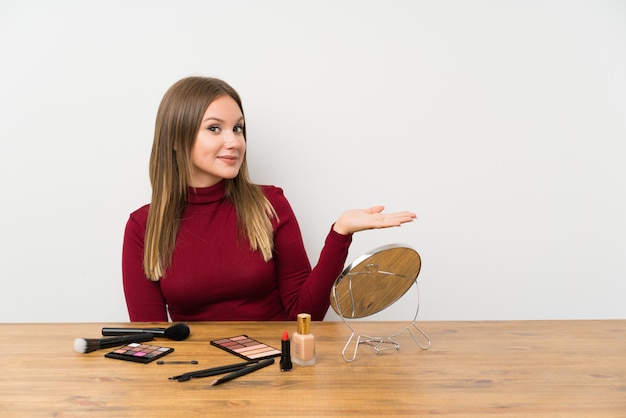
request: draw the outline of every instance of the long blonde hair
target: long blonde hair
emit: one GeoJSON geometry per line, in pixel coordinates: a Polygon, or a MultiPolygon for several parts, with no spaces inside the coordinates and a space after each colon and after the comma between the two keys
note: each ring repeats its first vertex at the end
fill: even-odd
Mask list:
{"type": "MultiPolygon", "coordinates": [[[[163,97],[157,113],[154,138],[149,167],[152,195],[145,236],[143,265],[146,276],[151,280],[156,281],[165,276],[165,272],[171,265],[179,224],[186,206],[187,192],[192,176],[193,168],[190,155],[204,114],[211,102],[220,97],[229,96],[234,99],[243,113],[241,100],[237,92],[225,82],[219,79],[202,77],[190,77],[180,80],[170,87],[163,97]]],[[[251,182],[248,172],[246,153],[237,177],[226,180],[226,196],[236,207],[238,229],[241,235],[248,238],[252,250],[260,251],[265,261],[272,259],[273,245],[273,231],[271,219],[277,216],[275,211],[259,187],[251,182]]],[[[243,133],[245,139],[246,133],[244,123],[243,133]]]]}

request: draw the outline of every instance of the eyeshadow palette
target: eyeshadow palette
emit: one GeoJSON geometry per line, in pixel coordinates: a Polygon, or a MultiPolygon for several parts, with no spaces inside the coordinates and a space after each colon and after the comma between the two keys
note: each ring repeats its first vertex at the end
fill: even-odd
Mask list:
{"type": "Polygon", "coordinates": [[[137,343],[130,343],[126,345],[118,348],[106,354],[105,357],[142,363],[148,363],[174,351],[173,348],[157,346],[149,344],[137,343]]]}
{"type": "Polygon", "coordinates": [[[213,340],[209,343],[214,346],[247,360],[260,360],[280,356],[281,352],[273,347],[251,338],[245,335],[236,336],[217,340],[213,340]]]}

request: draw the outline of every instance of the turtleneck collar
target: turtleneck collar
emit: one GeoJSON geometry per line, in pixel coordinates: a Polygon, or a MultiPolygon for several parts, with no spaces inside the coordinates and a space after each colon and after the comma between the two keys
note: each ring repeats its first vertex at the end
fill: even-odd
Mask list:
{"type": "Polygon", "coordinates": [[[192,187],[188,187],[187,194],[187,202],[191,204],[205,204],[210,203],[217,202],[223,199],[225,195],[226,189],[226,181],[223,180],[213,186],[207,187],[196,188],[192,187]]]}

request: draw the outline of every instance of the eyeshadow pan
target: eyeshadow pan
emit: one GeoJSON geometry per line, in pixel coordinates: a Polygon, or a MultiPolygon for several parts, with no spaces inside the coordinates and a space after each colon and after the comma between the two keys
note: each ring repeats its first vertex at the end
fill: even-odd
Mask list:
{"type": "Polygon", "coordinates": [[[247,355],[250,359],[269,358],[267,357],[280,356],[281,352],[277,350],[273,349],[269,351],[265,351],[255,354],[247,354],[247,355]]]}
{"type": "Polygon", "coordinates": [[[230,353],[247,360],[271,358],[280,356],[281,352],[273,347],[267,345],[246,335],[241,335],[232,337],[213,340],[209,343],[212,345],[230,353]]]}
{"type": "Polygon", "coordinates": [[[245,351],[245,355],[249,356],[261,353],[266,353],[272,350],[272,349],[266,346],[263,346],[263,347],[251,350],[245,351]]]}
{"type": "Polygon", "coordinates": [[[245,347],[238,349],[232,350],[239,353],[241,353],[252,351],[260,348],[268,347],[264,344],[260,344],[256,343],[255,345],[245,347]]]}

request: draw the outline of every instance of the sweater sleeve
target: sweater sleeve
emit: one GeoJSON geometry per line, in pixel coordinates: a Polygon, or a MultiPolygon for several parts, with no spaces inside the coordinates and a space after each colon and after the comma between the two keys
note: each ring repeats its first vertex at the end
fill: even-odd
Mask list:
{"type": "Polygon", "coordinates": [[[313,320],[323,320],[330,304],[330,291],[335,280],[344,269],[344,265],[352,239],[352,235],[342,235],[331,229],[326,238],[325,243],[316,266],[312,269],[304,246],[299,225],[291,207],[280,188],[264,188],[265,192],[278,214],[278,220],[275,230],[274,242],[275,246],[274,259],[278,284],[281,298],[284,308],[290,319],[295,319],[298,313],[305,312],[310,313],[313,320]]]}
{"type": "Polygon", "coordinates": [[[155,282],[148,279],[143,270],[143,262],[144,240],[148,207],[143,207],[131,215],[127,223],[124,236],[122,255],[122,267],[123,285],[130,322],[167,322],[166,302],[160,287],[160,282],[155,282]]]}

